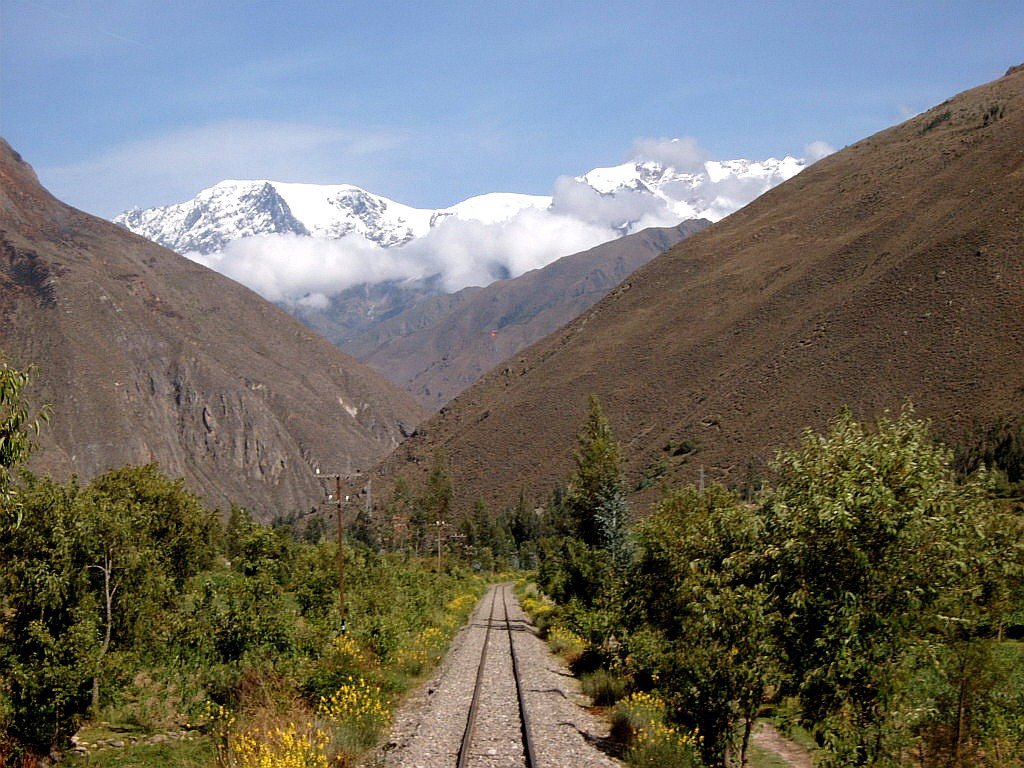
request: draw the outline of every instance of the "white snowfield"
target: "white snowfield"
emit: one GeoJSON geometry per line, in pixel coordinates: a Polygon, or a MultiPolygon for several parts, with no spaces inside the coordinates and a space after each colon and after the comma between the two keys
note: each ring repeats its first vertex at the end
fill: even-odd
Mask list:
{"type": "Polygon", "coordinates": [[[685,170],[666,163],[640,159],[576,176],[556,179],[551,196],[504,193],[481,194],[445,208],[427,209],[411,207],[352,185],[321,185],[260,180],[226,180],[200,192],[194,199],[169,206],[128,211],[114,219],[117,223],[246,285],[270,300],[292,306],[328,308],[333,297],[354,286],[432,279],[445,292],[471,285],[485,285],[504,277],[514,277],[563,257],[648,227],[674,226],[693,217],[717,221],[803,169],[805,160],[787,157],[760,161],[739,160],[690,162],[685,170]]]}
{"type": "MultiPolygon", "coordinates": [[[[355,235],[384,248],[404,245],[452,219],[489,225],[505,223],[527,210],[548,211],[556,201],[555,197],[510,193],[491,193],[473,197],[444,209],[414,208],[349,184],[322,185],[261,180],[226,180],[198,193],[194,199],[168,206],[133,210],[119,215],[114,221],[130,230],[182,253],[212,253],[223,249],[228,242],[259,235],[292,234],[333,240],[355,235]]],[[[707,218],[715,222],[806,167],[804,160],[788,156],[782,159],[706,161],[698,172],[682,171],[654,162],[632,162],[593,170],[572,180],[603,196],[614,198],[638,197],[674,219],[707,218]]],[[[625,234],[636,221],[607,222],[625,234]]]]}

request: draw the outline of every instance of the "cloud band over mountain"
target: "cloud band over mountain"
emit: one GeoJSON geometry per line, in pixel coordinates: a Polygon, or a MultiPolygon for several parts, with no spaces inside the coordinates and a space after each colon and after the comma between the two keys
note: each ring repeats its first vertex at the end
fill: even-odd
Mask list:
{"type": "MultiPolygon", "coordinates": [[[[359,284],[436,278],[447,292],[516,275],[544,266],[561,257],[651,226],[672,226],[688,218],[721,219],[805,167],[805,161],[790,157],[760,161],[713,161],[693,138],[677,139],[637,139],[625,163],[555,180],[551,197],[496,194],[481,196],[435,212],[407,207],[353,187],[320,187],[269,182],[228,182],[205,191],[192,201],[167,208],[128,212],[117,219],[120,223],[244,284],[272,301],[316,307],[324,305],[330,296],[359,284]],[[247,203],[270,196],[278,207],[263,232],[237,222],[247,203]],[[189,246],[196,238],[187,228],[202,221],[204,242],[219,243],[218,248],[189,246]],[[309,236],[327,231],[345,234],[338,236],[309,236]]],[[[821,141],[805,148],[810,161],[832,151],[821,141]]]]}

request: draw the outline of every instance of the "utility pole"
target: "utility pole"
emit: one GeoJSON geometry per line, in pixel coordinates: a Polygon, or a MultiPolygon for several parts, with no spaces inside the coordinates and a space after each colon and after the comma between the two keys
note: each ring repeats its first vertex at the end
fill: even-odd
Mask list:
{"type": "Polygon", "coordinates": [[[448,524],[443,520],[436,520],[435,524],[437,528],[437,572],[441,573],[442,542],[442,530],[448,524]]]}
{"type": "MultiPolygon", "coordinates": [[[[346,633],[346,588],[344,550],[343,504],[347,497],[342,497],[342,478],[351,475],[344,475],[337,473],[322,476],[318,468],[315,473],[320,477],[335,480],[333,499],[336,503],[337,541],[338,548],[337,555],[338,585],[340,624],[341,632],[346,633]]],[[[328,502],[332,495],[328,492],[328,502]]]]}
{"type": "Polygon", "coordinates": [[[346,631],[345,571],[344,558],[344,549],[343,504],[341,492],[341,475],[337,474],[335,478],[335,491],[337,507],[337,540],[338,548],[337,557],[339,600],[340,622],[342,634],[346,631]]]}

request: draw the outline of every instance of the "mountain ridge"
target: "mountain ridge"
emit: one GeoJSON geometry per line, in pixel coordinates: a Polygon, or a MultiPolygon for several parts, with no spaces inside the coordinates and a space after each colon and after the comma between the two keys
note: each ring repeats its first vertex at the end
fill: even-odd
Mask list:
{"type": "Polygon", "coordinates": [[[314,507],[325,497],[315,470],[336,471],[369,465],[411,431],[424,413],[407,395],[250,290],[126,230],[60,203],[41,187],[34,172],[5,142],[0,141],[0,348],[12,365],[36,365],[32,402],[51,404],[54,419],[41,435],[30,467],[62,479],[74,474],[86,479],[114,467],[155,461],[221,510],[240,503],[265,519],[314,507]]]}
{"type": "Polygon", "coordinates": [[[966,435],[976,421],[1024,411],[1024,75],[1017,72],[961,94],[908,121],[860,141],[820,161],[743,208],[650,261],[579,318],[496,367],[425,423],[376,470],[382,487],[401,476],[416,488],[441,452],[449,462],[461,512],[481,500],[494,507],[510,503],[521,489],[539,504],[570,475],[575,436],[585,420],[588,394],[597,393],[627,456],[627,474],[642,507],[664,483],[696,482],[700,476],[738,486],[764,476],[771,452],[792,443],[805,428],[820,429],[845,406],[863,419],[901,408],[908,400],[951,442],[966,435]]]}
{"type": "MultiPolygon", "coordinates": [[[[384,248],[399,247],[421,237],[449,219],[490,224],[505,222],[525,210],[565,210],[565,204],[556,196],[495,192],[474,196],[446,208],[424,209],[411,207],[352,185],[321,185],[262,180],[224,180],[181,203],[127,211],[114,218],[115,223],[181,253],[211,254],[232,241],[257,235],[298,234],[329,239],[355,235],[384,248]],[[267,205],[286,210],[287,216],[273,216],[266,210],[267,205]]],[[[806,161],[788,156],[782,159],[705,161],[684,172],[667,163],[640,159],[611,167],[595,169],[566,181],[604,197],[640,192],[663,206],[676,221],[700,218],[716,220],[778,182],[791,177],[805,167],[806,161]],[[735,200],[713,194],[715,185],[729,179],[755,184],[735,200]]],[[[635,219],[626,218],[613,224],[623,235],[634,231],[642,216],[639,212],[635,219]]]]}
{"type": "Polygon", "coordinates": [[[650,228],[560,259],[517,277],[430,298],[378,324],[341,346],[413,394],[425,407],[437,409],[502,360],[546,336],[587,309],[639,267],[674,244],[711,224],[708,220],[686,220],[676,227],[650,228]]]}

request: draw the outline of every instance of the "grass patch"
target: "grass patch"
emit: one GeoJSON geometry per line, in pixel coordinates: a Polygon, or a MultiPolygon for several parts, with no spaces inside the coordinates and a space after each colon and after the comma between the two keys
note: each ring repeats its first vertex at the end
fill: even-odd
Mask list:
{"type": "Polygon", "coordinates": [[[595,706],[611,706],[625,696],[628,685],[625,679],[605,669],[599,669],[593,672],[583,675],[580,680],[582,690],[592,701],[595,706]]]}
{"type": "Polygon", "coordinates": [[[217,750],[215,740],[211,737],[205,736],[189,741],[176,741],[157,744],[139,744],[118,748],[109,748],[92,752],[87,756],[70,753],[61,764],[70,768],[89,766],[89,768],[164,768],[171,765],[181,768],[210,768],[217,764],[217,750]]]}
{"type": "Polygon", "coordinates": [[[790,768],[790,764],[786,763],[781,757],[773,752],[763,749],[757,744],[752,743],[748,752],[748,757],[751,763],[751,768],[790,768]]]}
{"type": "Polygon", "coordinates": [[[779,755],[771,751],[765,749],[754,743],[751,743],[748,748],[748,756],[750,768],[790,768],[790,764],[779,755]]]}

